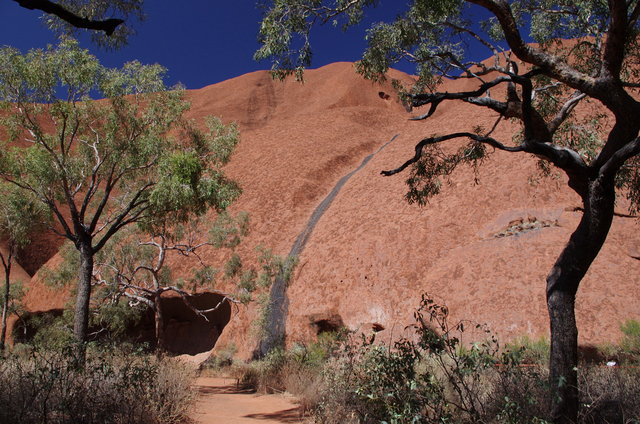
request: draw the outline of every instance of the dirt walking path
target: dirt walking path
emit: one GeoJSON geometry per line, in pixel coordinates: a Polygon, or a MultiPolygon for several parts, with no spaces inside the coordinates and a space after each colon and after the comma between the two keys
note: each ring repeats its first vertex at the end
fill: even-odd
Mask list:
{"type": "Polygon", "coordinates": [[[284,395],[261,395],[237,388],[235,379],[227,378],[199,377],[196,382],[198,393],[195,411],[192,416],[196,424],[295,424],[302,423],[300,408],[293,403],[293,399],[284,395]]]}

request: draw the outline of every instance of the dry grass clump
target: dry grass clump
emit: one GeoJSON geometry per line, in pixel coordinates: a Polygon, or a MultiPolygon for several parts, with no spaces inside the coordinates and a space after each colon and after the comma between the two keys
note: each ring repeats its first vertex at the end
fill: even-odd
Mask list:
{"type": "Polygon", "coordinates": [[[253,361],[249,363],[236,363],[220,368],[218,372],[235,378],[241,387],[263,393],[281,393],[286,392],[295,396],[303,411],[308,412],[316,408],[321,399],[325,383],[323,374],[328,360],[336,355],[337,350],[345,340],[346,334],[342,332],[333,333],[327,332],[319,335],[318,341],[309,345],[301,344],[294,345],[290,350],[276,349],[260,360],[253,361]]]}
{"type": "Polygon", "coordinates": [[[70,350],[46,351],[35,349],[7,356],[0,364],[0,405],[0,423],[101,424],[176,424],[184,422],[194,398],[192,373],[181,364],[169,359],[159,360],[153,357],[127,354],[120,354],[116,351],[100,352],[89,352],[84,366],[80,366],[70,350]]]}
{"type": "Polygon", "coordinates": [[[579,372],[580,398],[582,405],[579,418],[581,422],[590,423],[618,422],[627,423],[640,423],[640,369],[634,366],[609,367],[605,366],[580,367],[579,372]]]}

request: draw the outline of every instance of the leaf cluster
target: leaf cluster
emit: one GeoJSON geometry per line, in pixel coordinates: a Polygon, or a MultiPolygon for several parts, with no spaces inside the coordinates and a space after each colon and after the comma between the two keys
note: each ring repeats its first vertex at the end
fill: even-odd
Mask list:
{"type": "Polygon", "coordinates": [[[459,165],[467,165],[471,166],[477,175],[478,169],[484,159],[488,153],[485,145],[477,142],[471,142],[463,146],[453,153],[447,153],[437,144],[429,145],[425,154],[412,167],[410,177],[406,180],[409,190],[405,197],[409,203],[417,203],[422,206],[426,204],[430,198],[438,194],[442,188],[443,183],[442,179],[450,176],[459,165]]]}
{"type": "Polygon", "coordinates": [[[52,211],[63,229],[63,235],[76,243],[84,237],[100,237],[94,245],[97,252],[121,227],[137,222],[149,233],[184,222],[213,208],[222,211],[240,194],[239,186],[224,175],[222,166],[228,162],[238,139],[237,125],[224,125],[219,119],[209,118],[204,129],[182,117],[189,106],[180,87],[168,89],[162,81],[165,70],[160,66],[131,62],[118,69],[105,68],[73,39],[63,38],[58,45],[22,54],[13,48],[0,49],[0,105],[4,111],[1,118],[9,137],[3,141],[0,156],[0,176],[31,198],[44,204],[52,211]],[[90,101],[93,96],[106,98],[98,101],[90,101]]]}

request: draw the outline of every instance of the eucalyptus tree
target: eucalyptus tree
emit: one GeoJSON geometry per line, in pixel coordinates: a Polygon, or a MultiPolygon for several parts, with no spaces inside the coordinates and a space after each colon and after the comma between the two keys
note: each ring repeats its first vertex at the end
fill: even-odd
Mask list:
{"type": "Polygon", "coordinates": [[[74,320],[74,337],[80,343],[86,341],[95,256],[116,233],[133,224],[152,226],[161,221],[183,222],[193,215],[201,215],[211,209],[224,210],[240,193],[238,186],[224,175],[222,167],[229,159],[238,140],[235,129],[217,125],[215,120],[210,120],[208,129],[204,130],[182,116],[188,108],[180,88],[166,89],[162,80],[164,69],[158,65],[145,66],[135,62],[127,63],[120,69],[107,69],[72,39],[63,39],[58,46],[23,54],[12,48],[0,49],[0,97],[2,109],[2,123],[8,138],[0,147],[0,178],[20,189],[24,195],[45,205],[53,216],[52,230],[71,241],[79,254],[79,275],[74,320]],[[92,95],[103,99],[93,101],[92,95]]]}
{"type": "MultiPolygon", "coordinates": [[[[473,129],[463,132],[426,137],[416,143],[414,155],[398,168],[381,172],[388,176],[409,170],[407,200],[424,204],[442,189],[438,178],[452,173],[458,165],[476,164],[493,150],[534,155],[567,175],[569,186],[583,201],[583,217],[546,278],[546,292],[551,331],[550,382],[552,389],[552,415],[555,422],[575,422],[578,413],[577,366],[577,331],[574,307],[578,286],[606,240],[613,219],[616,189],[629,198],[632,212],[640,208],[640,179],[638,154],[640,150],[640,104],[632,94],[640,85],[638,32],[639,0],[599,0],[557,1],[537,0],[412,0],[405,12],[388,23],[375,23],[367,33],[368,46],[356,68],[367,78],[383,78],[390,66],[404,60],[416,65],[417,82],[405,95],[413,107],[428,106],[428,112],[414,119],[429,119],[445,101],[460,100],[497,113],[502,118],[521,122],[522,131],[515,142],[497,140],[491,130],[473,129]],[[578,105],[588,99],[598,100],[611,114],[613,119],[604,121],[595,116],[576,118],[578,105]],[[477,89],[459,92],[439,92],[438,87],[444,78],[476,80],[477,89]],[[483,62],[471,60],[465,56],[465,46],[470,40],[479,43],[494,60],[483,62]],[[469,143],[457,152],[447,154],[439,147],[445,142],[465,138],[469,143]],[[500,98],[490,96],[491,88],[506,86],[506,97],[500,98]]],[[[272,58],[274,75],[281,77],[294,73],[299,77],[311,61],[310,30],[315,23],[342,23],[346,27],[360,22],[368,6],[377,6],[377,0],[273,0],[262,22],[257,59],[272,58]]]]}
{"type": "Polygon", "coordinates": [[[12,268],[19,250],[30,243],[30,236],[34,228],[34,223],[46,221],[44,206],[25,196],[14,187],[5,183],[0,185],[0,237],[6,242],[6,250],[0,252],[0,259],[4,272],[4,286],[2,292],[2,319],[0,331],[0,351],[4,350],[6,341],[7,319],[12,310],[13,299],[11,294],[14,281],[11,276],[12,268]]]}
{"type": "Polygon", "coordinates": [[[46,25],[58,33],[71,34],[83,29],[92,31],[91,38],[96,44],[109,47],[121,47],[133,32],[131,24],[126,21],[131,17],[140,21],[144,18],[143,7],[143,0],[60,0],[55,2],[48,0],[12,0],[22,7],[32,10],[38,10],[44,12],[43,19],[46,25]]]}

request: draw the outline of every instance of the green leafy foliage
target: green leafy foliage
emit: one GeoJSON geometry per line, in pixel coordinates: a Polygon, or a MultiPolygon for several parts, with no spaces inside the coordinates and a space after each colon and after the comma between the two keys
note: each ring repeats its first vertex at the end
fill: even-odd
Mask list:
{"type": "Polygon", "coordinates": [[[421,205],[425,205],[431,197],[435,196],[441,191],[443,183],[442,178],[448,178],[460,164],[467,164],[471,166],[477,174],[478,169],[487,153],[487,149],[482,143],[472,142],[460,148],[457,152],[450,154],[446,153],[440,146],[436,144],[428,146],[427,152],[412,168],[410,176],[406,181],[409,188],[408,192],[405,196],[409,203],[417,203],[421,205]]]}
{"type": "MultiPolygon", "coordinates": [[[[182,116],[189,106],[180,87],[168,89],[162,81],[165,69],[158,65],[145,66],[137,62],[126,63],[121,69],[107,69],[98,60],[71,38],[62,38],[58,45],[22,54],[11,47],[0,49],[0,105],[4,111],[0,123],[7,128],[9,138],[0,142],[0,178],[20,189],[27,200],[43,204],[54,216],[58,229],[81,253],[78,264],[81,270],[78,289],[76,337],[82,342],[86,335],[92,278],[97,278],[91,269],[96,255],[121,231],[133,224],[152,236],[172,237],[171,231],[180,231],[180,226],[212,209],[221,212],[241,193],[237,184],[227,178],[222,170],[238,141],[236,125],[223,125],[219,119],[208,119],[206,131],[182,116]],[[90,100],[95,95],[105,98],[99,101],[90,100]]],[[[131,247],[120,250],[119,260],[123,266],[133,267],[131,247]]],[[[168,270],[158,270],[155,280],[168,282],[168,270]]]]}
{"type": "Polygon", "coordinates": [[[272,253],[272,251],[259,245],[256,249],[259,254],[259,261],[261,265],[262,271],[260,274],[258,284],[261,287],[269,287],[271,283],[277,276],[281,276],[286,283],[290,280],[293,271],[298,262],[298,258],[290,256],[283,258],[272,253]]]}
{"type": "Polygon", "coordinates": [[[362,19],[362,7],[376,4],[378,0],[358,0],[354,1],[340,0],[335,0],[335,6],[339,13],[322,14],[325,8],[321,1],[313,0],[275,0],[269,4],[270,8],[265,15],[261,24],[259,35],[259,40],[262,45],[253,57],[257,60],[271,58],[273,62],[272,71],[274,76],[281,79],[294,73],[298,79],[302,79],[303,69],[309,66],[312,58],[310,40],[310,31],[314,20],[320,18],[324,23],[329,22],[338,25],[337,19],[344,19],[343,28],[356,24],[362,19]]]}
{"type": "Polygon", "coordinates": [[[249,230],[249,215],[245,212],[240,212],[235,218],[226,212],[223,212],[217,216],[216,220],[210,230],[209,234],[212,245],[217,248],[235,248],[240,242],[242,237],[246,236],[249,230]]]}
{"type": "Polygon", "coordinates": [[[425,295],[415,315],[415,324],[409,327],[413,333],[390,345],[364,337],[361,343],[349,342],[335,352],[325,366],[321,396],[314,412],[318,422],[329,423],[351,422],[382,423],[475,423],[480,422],[543,423],[545,416],[545,373],[538,367],[521,367],[524,349],[500,351],[497,340],[484,327],[463,321],[451,326],[447,308],[425,295]],[[485,341],[468,343],[468,333],[484,335],[485,341]]]}
{"type": "Polygon", "coordinates": [[[239,274],[242,267],[242,260],[239,255],[234,253],[229,260],[225,265],[224,270],[226,278],[231,278],[236,276],[239,274]]]}
{"type": "MultiPolygon", "coordinates": [[[[86,226],[99,228],[98,219],[108,226],[110,221],[105,215],[105,206],[114,218],[121,214],[135,222],[158,226],[162,218],[180,222],[186,220],[190,213],[200,214],[212,207],[222,210],[240,193],[237,185],[225,177],[220,168],[227,162],[237,141],[237,127],[226,127],[218,120],[208,120],[209,129],[204,133],[192,123],[182,119],[182,114],[188,107],[179,88],[167,91],[162,82],[164,69],[157,65],[145,66],[135,62],[127,64],[121,69],[108,69],[101,66],[95,58],[70,39],[63,39],[59,45],[45,50],[34,50],[24,55],[13,49],[5,48],[0,52],[0,93],[3,108],[10,113],[2,117],[2,124],[11,129],[13,144],[4,143],[4,151],[0,159],[0,170],[5,180],[21,185],[24,191],[46,201],[73,202],[86,226]],[[108,97],[106,101],[90,102],[88,97],[94,93],[108,97]],[[181,130],[181,141],[174,140],[167,134],[172,130],[181,130]],[[61,90],[67,95],[63,100],[57,97],[61,90]]],[[[112,218],[117,227],[125,221],[112,218]]]]}
{"type": "Polygon", "coordinates": [[[20,189],[3,181],[0,185],[0,234],[13,248],[18,249],[24,248],[30,243],[32,233],[36,229],[34,224],[41,222],[47,222],[50,214],[48,210],[39,202],[34,201],[34,199],[24,196],[20,189]]]}
{"type": "MultiPolygon", "coordinates": [[[[25,294],[24,282],[19,280],[13,280],[9,287],[9,297],[10,301],[7,307],[7,314],[10,315],[16,313],[21,313],[24,311],[24,307],[21,301],[25,294]]],[[[4,298],[7,289],[7,285],[3,285],[0,289],[0,297],[4,298]]]]}

